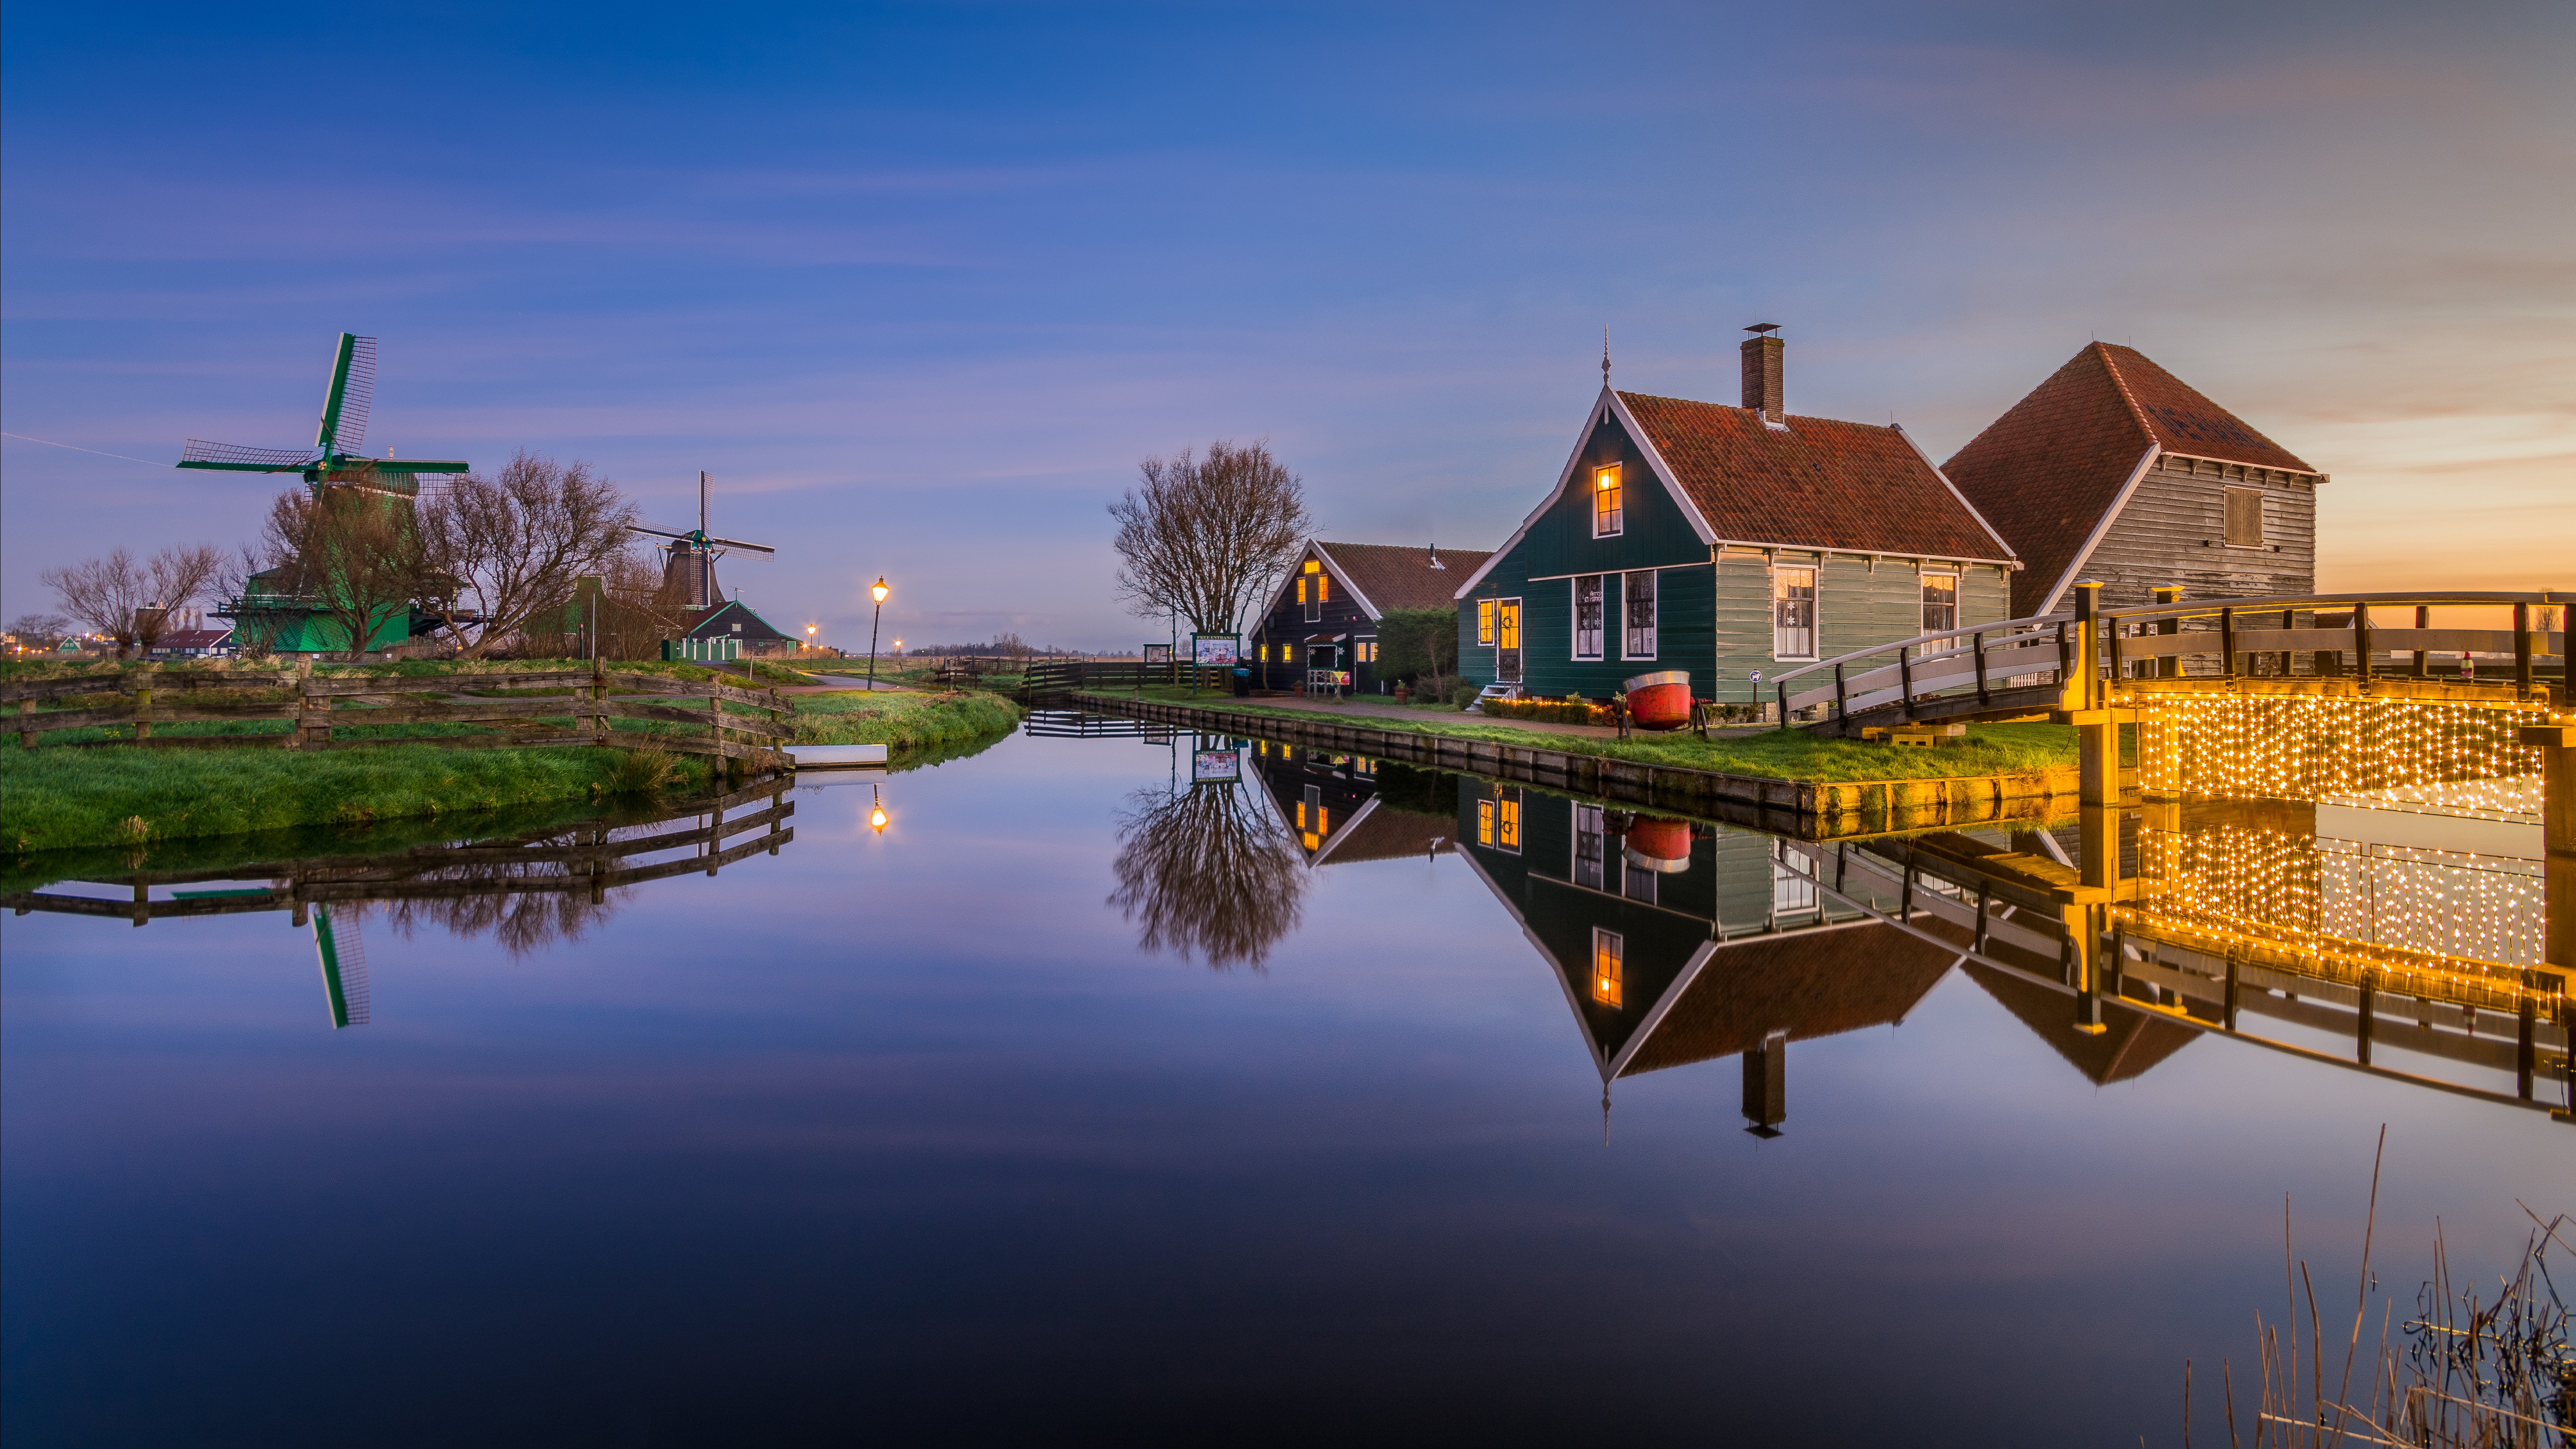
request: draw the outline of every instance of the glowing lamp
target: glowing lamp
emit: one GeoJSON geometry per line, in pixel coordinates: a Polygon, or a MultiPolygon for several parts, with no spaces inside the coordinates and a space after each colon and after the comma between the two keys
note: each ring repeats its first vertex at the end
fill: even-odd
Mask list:
{"type": "Polygon", "coordinates": [[[871,829],[881,836],[890,822],[890,817],[883,804],[876,787],[872,786],[872,808],[868,818],[871,829]]]}
{"type": "Polygon", "coordinates": [[[870,592],[874,601],[881,605],[891,592],[882,575],[871,588],[870,592]]]}

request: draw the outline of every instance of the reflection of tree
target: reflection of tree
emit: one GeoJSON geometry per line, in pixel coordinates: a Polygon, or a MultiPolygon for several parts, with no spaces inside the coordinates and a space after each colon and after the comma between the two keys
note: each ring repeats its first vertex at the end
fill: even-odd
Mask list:
{"type": "Polygon", "coordinates": [[[384,910],[389,924],[409,939],[422,926],[435,926],[463,939],[488,934],[515,958],[560,943],[576,942],[613,913],[616,890],[594,893],[565,883],[578,880],[587,868],[612,869],[625,863],[613,856],[614,842],[639,831],[595,825],[517,841],[514,849],[594,848],[603,854],[591,862],[555,860],[472,862],[402,872],[402,879],[410,883],[439,883],[455,886],[455,893],[369,903],[384,910]]]}
{"type": "Polygon", "coordinates": [[[1141,919],[1140,946],[1149,951],[1169,949],[1188,960],[1195,951],[1215,970],[1242,964],[1260,967],[1274,944],[1298,923],[1308,876],[1285,828],[1243,788],[1204,784],[1175,797],[1148,790],[1134,797],[1138,807],[1118,818],[1122,848],[1114,865],[1120,888],[1108,898],[1132,921],[1141,919]]]}

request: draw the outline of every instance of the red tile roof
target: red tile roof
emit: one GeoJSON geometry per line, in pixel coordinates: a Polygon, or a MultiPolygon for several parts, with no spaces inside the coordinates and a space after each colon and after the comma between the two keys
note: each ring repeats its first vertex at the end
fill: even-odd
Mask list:
{"type": "Polygon", "coordinates": [[[2314,469],[2130,347],[2091,343],[1951,458],[1943,470],[2028,565],[2014,580],[2014,613],[2035,614],[2065,575],[2151,444],[2179,454],[2304,473],[2314,469]]]}
{"type": "Polygon", "coordinates": [[[2009,560],[2013,551],[1975,515],[1897,428],[1799,416],[1785,418],[1786,427],[1768,426],[1756,410],[1626,392],[1617,394],[1719,540],[1974,560],[2009,560]]]}
{"type": "Polygon", "coordinates": [[[1433,550],[1425,547],[1328,542],[1318,539],[1312,545],[1325,553],[1348,583],[1359,590],[1380,614],[1397,609],[1452,609],[1457,586],[1485,562],[1491,551],[1441,548],[1437,552],[1440,569],[1431,568],[1433,550]]]}

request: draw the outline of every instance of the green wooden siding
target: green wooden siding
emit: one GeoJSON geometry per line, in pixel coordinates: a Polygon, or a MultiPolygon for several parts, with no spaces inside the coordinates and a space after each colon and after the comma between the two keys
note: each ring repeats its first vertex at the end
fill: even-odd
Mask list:
{"type": "MultiPolygon", "coordinates": [[[[1921,633],[1921,574],[1926,569],[1912,560],[1862,557],[1783,550],[1775,556],[1778,564],[1816,569],[1820,639],[1816,658],[1828,658],[1921,633]]],[[[1749,550],[1723,551],[1716,566],[1716,666],[1721,676],[1716,700],[1757,703],[1771,698],[1766,686],[1750,678],[1758,670],[1767,681],[1810,660],[1781,660],[1773,654],[1772,558],[1749,550]]],[[[2009,579],[1990,565],[1959,565],[1959,628],[2009,617],[2009,579]]]]}

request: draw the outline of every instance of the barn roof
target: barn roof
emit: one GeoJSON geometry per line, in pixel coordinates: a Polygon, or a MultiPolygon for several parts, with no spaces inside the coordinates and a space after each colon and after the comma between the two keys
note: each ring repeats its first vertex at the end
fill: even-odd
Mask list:
{"type": "Polygon", "coordinates": [[[735,633],[734,625],[740,623],[739,637],[748,642],[788,641],[796,642],[793,636],[778,630],[737,599],[717,605],[706,611],[686,633],[686,638],[699,639],[721,636],[732,637],[735,633]]]}
{"type": "Polygon", "coordinates": [[[1965,969],[1970,978],[2091,1082],[2102,1086],[2140,1076],[2201,1036],[2196,1029],[2124,1004],[2106,1004],[2107,1031],[2089,1035],[2076,1029],[2067,995],[2012,973],[1972,962],[1965,969]]]}
{"type": "Polygon", "coordinates": [[[1770,1031],[1785,1030],[1792,1041],[1827,1036],[1898,1021],[1946,975],[1957,954],[1880,922],[1748,938],[1717,948],[1620,1073],[1631,1075],[1737,1054],[1759,1045],[1770,1031]]]}
{"type": "Polygon", "coordinates": [[[2097,342],[2090,344],[1953,456],[1943,468],[1950,479],[2024,558],[2029,567],[2014,581],[2014,612],[2036,614],[2058,595],[2153,450],[2310,475],[2315,469],[2132,348],[2097,342]]]}
{"type": "Polygon", "coordinates": [[[1395,545],[1329,542],[1317,539],[1310,544],[1354,591],[1374,618],[1398,609],[1451,608],[1457,583],[1475,570],[1487,559],[1489,551],[1395,545]]]}

